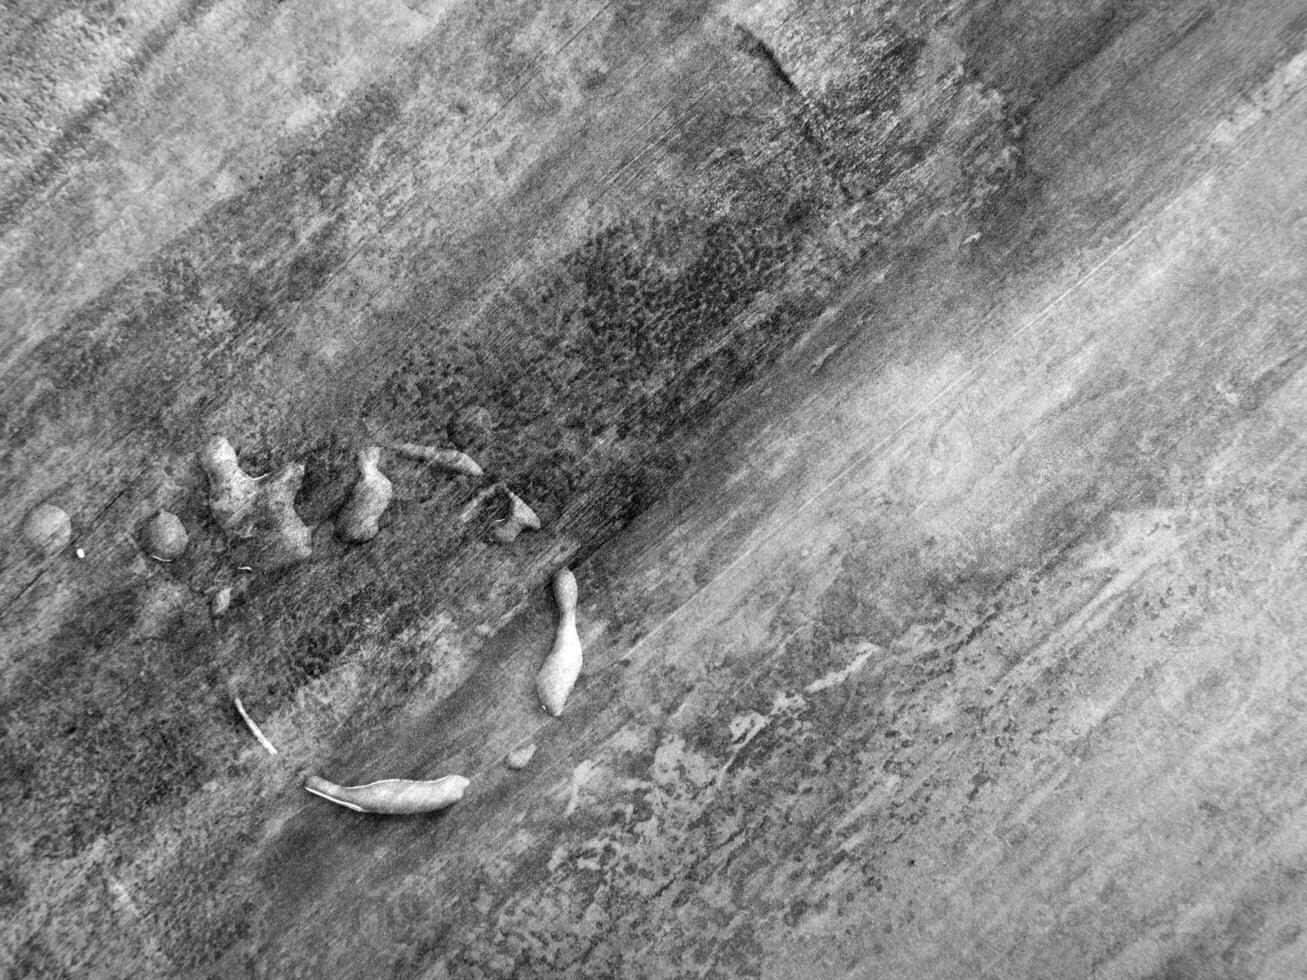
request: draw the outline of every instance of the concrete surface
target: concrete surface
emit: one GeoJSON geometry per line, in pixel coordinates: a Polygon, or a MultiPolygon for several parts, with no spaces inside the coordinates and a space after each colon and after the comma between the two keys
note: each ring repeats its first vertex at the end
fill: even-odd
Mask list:
{"type": "Polygon", "coordinates": [[[4,13],[6,143],[0,221],[5,356],[0,473],[11,533],[31,505],[51,497],[70,511],[84,560],[6,550],[0,573],[5,840],[2,961],[14,975],[509,976],[1297,977],[1307,971],[1303,675],[1307,269],[1307,21],[1293,3],[918,3],[852,9],[830,5],[128,5],[108,10],[28,4],[4,13]],[[475,487],[392,466],[397,500],[374,542],[348,549],[330,536],[355,447],[379,437],[439,439],[454,412],[475,402],[493,418],[478,453],[543,510],[547,530],[504,550],[456,519],[475,487]],[[304,460],[300,515],[320,529],[309,564],[249,581],[206,512],[196,452],[213,431],[229,436],[250,473],[304,460]],[[332,808],[298,788],[304,768],[343,782],[461,772],[474,780],[464,801],[438,818],[384,820],[332,808]],[[546,572],[565,560],[578,569],[586,669],[561,721],[538,713],[530,689],[551,634],[546,572]],[[131,535],[166,503],[193,531],[188,557],[163,567],[140,556],[131,535]],[[226,704],[232,676],[282,755],[262,755],[226,704]],[[230,580],[245,590],[226,620],[208,623],[205,592],[230,580]],[[508,771],[503,755],[526,740],[541,747],[525,771],[508,771]]]}

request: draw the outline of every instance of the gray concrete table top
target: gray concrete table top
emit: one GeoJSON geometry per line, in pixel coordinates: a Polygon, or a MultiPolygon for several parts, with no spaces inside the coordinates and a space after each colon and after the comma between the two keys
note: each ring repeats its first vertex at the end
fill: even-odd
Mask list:
{"type": "Polygon", "coordinates": [[[1296,3],[975,2],[831,3],[142,3],[124,6],[17,3],[0,13],[0,520],[8,545],[0,554],[0,966],[17,976],[1296,977],[1307,973],[1307,836],[1304,525],[1307,514],[1307,21],[1296,3]],[[304,467],[293,507],[313,535],[309,558],[271,571],[254,566],[249,540],[213,521],[200,453],[214,434],[227,437],[250,477],[304,467]],[[483,478],[383,455],[393,494],[375,536],[354,545],[334,533],[361,448],[401,441],[466,449],[483,478]],[[463,774],[463,799],[437,815],[379,818],[304,793],[307,771],[345,784],[463,774]],[[533,683],[553,636],[551,573],[576,570],[585,667],[559,719],[539,711],[533,683]],[[504,545],[487,533],[500,498],[476,495],[498,481],[523,497],[544,525],[504,545]],[[23,517],[46,500],[70,514],[73,540],[55,555],[23,546],[23,517]],[[141,551],[140,529],[162,509],[186,526],[185,553],[164,564],[141,551]],[[277,754],[264,752],[231,706],[235,689],[277,754]],[[534,743],[520,769],[504,757],[534,743]]]}

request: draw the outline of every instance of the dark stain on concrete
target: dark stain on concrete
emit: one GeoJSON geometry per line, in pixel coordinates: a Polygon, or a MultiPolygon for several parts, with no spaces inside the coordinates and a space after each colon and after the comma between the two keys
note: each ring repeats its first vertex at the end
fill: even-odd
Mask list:
{"type": "Polygon", "coordinates": [[[766,69],[781,86],[791,92],[797,92],[797,87],[782,65],[774,50],[755,34],[742,25],[736,25],[735,30],[737,34],[741,50],[760,61],[766,69]]]}

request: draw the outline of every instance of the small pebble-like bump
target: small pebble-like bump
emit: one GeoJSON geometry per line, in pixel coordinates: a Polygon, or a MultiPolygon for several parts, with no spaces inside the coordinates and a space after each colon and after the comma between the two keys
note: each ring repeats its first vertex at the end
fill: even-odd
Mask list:
{"type": "Polygon", "coordinates": [[[168,561],[174,560],[183,554],[188,544],[188,535],[182,521],[174,514],[162,510],[145,526],[142,537],[142,543],[148,554],[157,559],[168,561]]]}
{"type": "Polygon", "coordinates": [[[485,475],[482,467],[474,460],[463,452],[456,450],[441,450],[433,447],[410,443],[395,443],[390,447],[398,454],[406,458],[424,462],[431,466],[475,478],[480,478],[485,475]]]}
{"type": "Polygon", "coordinates": [[[519,497],[505,487],[503,491],[509,502],[509,512],[507,517],[495,525],[492,533],[496,540],[503,544],[511,544],[525,530],[539,530],[542,524],[535,512],[519,497]]]}
{"type": "Polygon", "coordinates": [[[511,751],[506,757],[506,764],[510,770],[521,770],[530,764],[538,748],[534,742],[511,751]]]}
{"type": "Polygon", "coordinates": [[[200,462],[209,479],[209,506],[214,519],[224,531],[230,533],[247,534],[260,483],[243,472],[239,465],[236,452],[230,443],[222,436],[214,436],[200,453],[200,462]]]}
{"type": "Polygon", "coordinates": [[[294,499],[304,475],[304,465],[297,463],[289,464],[267,479],[249,477],[239,466],[235,450],[225,438],[218,436],[209,441],[200,454],[200,461],[209,478],[209,507],[214,519],[227,535],[241,540],[252,539],[251,556],[261,571],[270,571],[287,567],[307,559],[312,551],[311,534],[294,509],[294,499]]]}
{"type": "Polygon", "coordinates": [[[64,510],[52,504],[44,503],[32,509],[26,517],[22,525],[21,532],[24,539],[31,548],[44,555],[51,555],[61,550],[68,545],[71,539],[72,531],[70,518],[64,510]]]}
{"type": "Polygon", "coordinates": [[[337,533],[342,540],[352,543],[364,543],[379,534],[379,519],[391,502],[393,494],[393,487],[390,480],[379,470],[381,450],[379,446],[370,446],[358,452],[356,460],[360,475],[349,501],[339,515],[336,523],[337,533]]]}
{"type": "Polygon", "coordinates": [[[471,781],[460,775],[452,775],[429,781],[397,779],[385,779],[358,786],[341,786],[316,775],[308,775],[303,785],[307,791],[339,805],[359,812],[397,815],[426,813],[443,809],[461,800],[471,781]]]}
{"type": "MultiPolygon", "coordinates": [[[[259,495],[255,512],[259,516],[255,565],[261,570],[268,571],[284,568],[307,559],[312,550],[310,529],[302,522],[295,510],[293,501],[304,476],[304,464],[294,463],[286,466],[278,473],[266,481],[259,495]]],[[[238,570],[249,571],[252,566],[241,566],[238,570]]]]}
{"type": "Polygon", "coordinates": [[[210,608],[211,616],[216,619],[221,617],[229,610],[232,600],[233,590],[230,586],[226,586],[214,593],[211,600],[210,608]]]}
{"type": "Polygon", "coordinates": [[[540,702],[547,712],[555,717],[560,715],[581,671],[583,663],[583,649],[577,629],[577,608],[578,590],[575,577],[569,569],[563,568],[554,576],[553,589],[559,614],[559,619],[553,648],[537,674],[536,686],[540,702]]]}

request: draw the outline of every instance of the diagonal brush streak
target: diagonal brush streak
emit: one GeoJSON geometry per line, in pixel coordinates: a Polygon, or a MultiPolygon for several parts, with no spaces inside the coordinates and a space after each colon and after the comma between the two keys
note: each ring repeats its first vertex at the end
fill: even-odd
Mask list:
{"type": "Polygon", "coordinates": [[[622,659],[630,659],[634,653],[664,631],[715,587],[750,559],[763,544],[776,540],[777,535],[843,483],[863,464],[921,421],[938,405],[957,393],[989,363],[1051,314],[1053,310],[1110,264],[1164,216],[1177,206],[1179,197],[1171,201],[1149,220],[1145,221],[1098,262],[1037,312],[1015,328],[969,367],[947,382],[921,407],[883,438],[861,445],[850,454],[846,463],[826,482],[781,519],[769,534],[755,536],[736,557],[639,639],[622,659]]]}

